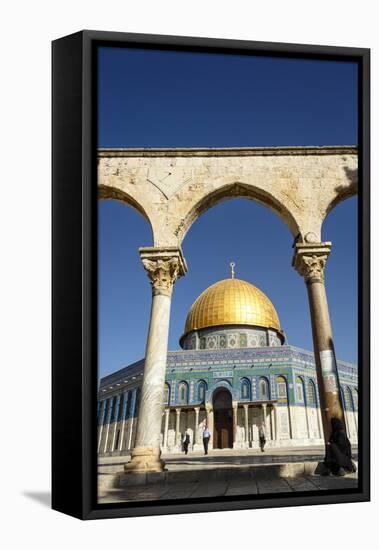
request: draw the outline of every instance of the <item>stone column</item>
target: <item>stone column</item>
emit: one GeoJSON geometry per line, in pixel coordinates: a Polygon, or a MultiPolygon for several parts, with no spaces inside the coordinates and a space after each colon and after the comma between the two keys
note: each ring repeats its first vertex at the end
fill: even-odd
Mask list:
{"type": "Polygon", "coordinates": [[[273,404],[274,417],[275,429],[275,441],[277,441],[280,439],[279,435],[280,435],[278,415],[278,411],[277,406],[276,404],[273,404]]]}
{"type": "Polygon", "coordinates": [[[273,440],[275,439],[274,424],[274,410],[272,405],[271,404],[269,411],[270,429],[270,439],[273,440]]]}
{"type": "Polygon", "coordinates": [[[121,451],[123,446],[125,433],[126,409],[127,408],[128,396],[129,395],[127,391],[123,391],[123,407],[121,415],[121,422],[122,420],[121,427],[120,438],[118,450],[121,451]]]}
{"type": "Polygon", "coordinates": [[[176,408],[176,418],[175,437],[175,444],[178,446],[180,446],[181,441],[180,424],[180,416],[181,410],[180,408],[176,408]]]}
{"type": "Polygon", "coordinates": [[[195,421],[194,440],[194,445],[199,444],[199,415],[200,407],[194,407],[195,413],[195,421]]]}
{"type": "Polygon", "coordinates": [[[169,419],[170,409],[165,409],[165,416],[164,431],[163,446],[166,450],[167,446],[168,438],[168,433],[169,419]]]}
{"type": "Polygon", "coordinates": [[[212,406],[210,404],[206,404],[206,422],[211,435],[209,443],[209,447],[213,449],[214,435],[214,415],[212,406]]]}
{"type": "Polygon", "coordinates": [[[99,428],[98,431],[98,446],[97,451],[99,454],[100,450],[101,440],[102,436],[104,421],[104,416],[106,399],[103,399],[101,403],[99,428]]]}
{"type": "Polygon", "coordinates": [[[237,441],[237,437],[238,417],[238,403],[239,402],[235,401],[232,403],[233,417],[233,448],[235,448],[237,441]]]}
{"type": "Polygon", "coordinates": [[[331,248],[331,242],[324,242],[320,243],[296,243],[293,261],[293,266],[305,280],[307,287],[312,327],[315,360],[323,428],[325,442],[328,442],[331,432],[331,419],[337,416],[345,425],[343,410],[341,401],[338,374],[334,349],[332,331],[324,282],[324,270],[331,248]]]}
{"type": "Polygon", "coordinates": [[[105,453],[107,452],[108,440],[110,424],[112,411],[113,409],[113,395],[112,397],[108,397],[109,401],[108,402],[108,409],[107,416],[105,420],[105,425],[106,423],[105,430],[105,438],[103,452],[105,453]]]}
{"type": "Polygon", "coordinates": [[[132,393],[131,401],[130,416],[129,429],[128,440],[128,444],[127,449],[130,450],[132,449],[132,437],[133,433],[134,417],[135,407],[136,403],[137,389],[134,389],[132,393]]]}
{"type": "Polygon", "coordinates": [[[304,403],[306,419],[306,423],[307,429],[308,439],[311,439],[310,420],[309,417],[309,412],[308,408],[307,399],[306,395],[304,395],[304,403]]]}
{"type": "Polygon", "coordinates": [[[262,420],[264,429],[267,437],[267,423],[266,419],[267,413],[267,404],[263,403],[265,404],[262,404],[262,420]]]}
{"type": "Polygon", "coordinates": [[[175,281],[187,271],[186,263],[180,248],[173,247],[159,248],[150,247],[139,249],[143,265],[147,272],[152,286],[152,302],[145,358],[144,373],[140,402],[135,446],[132,453],[131,460],[125,467],[126,472],[135,473],[158,472],[164,470],[164,464],[160,457],[160,445],[161,419],[163,407],[169,324],[172,291],[175,281]]]}
{"type": "Polygon", "coordinates": [[[115,441],[117,432],[118,420],[119,413],[120,401],[121,396],[119,393],[116,398],[116,404],[114,416],[113,428],[112,441],[110,450],[112,453],[115,449],[115,441]]]}
{"type": "Polygon", "coordinates": [[[243,404],[244,412],[245,430],[245,444],[247,444],[248,446],[249,440],[249,429],[248,414],[248,410],[249,408],[247,404],[243,404]]]}

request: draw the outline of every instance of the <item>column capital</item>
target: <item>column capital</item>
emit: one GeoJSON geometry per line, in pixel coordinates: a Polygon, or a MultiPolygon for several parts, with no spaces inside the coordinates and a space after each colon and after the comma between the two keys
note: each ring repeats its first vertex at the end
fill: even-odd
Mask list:
{"type": "Polygon", "coordinates": [[[243,408],[246,410],[244,411],[248,410],[249,406],[249,404],[247,404],[243,403],[243,408]]]}
{"type": "Polygon", "coordinates": [[[234,409],[238,409],[239,402],[237,401],[232,401],[232,408],[234,409]]]}
{"type": "Polygon", "coordinates": [[[173,286],[177,279],[184,275],[188,270],[186,262],[181,249],[177,247],[144,247],[139,249],[141,260],[144,267],[148,274],[152,286],[153,294],[161,294],[171,296],[173,286]]]}
{"type": "Polygon", "coordinates": [[[200,406],[195,406],[194,408],[195,412],[199,413],[200,409],[200,406]]]}
{"type": "Polygon", "coordinates": [[[177,415],[180,414],[181,410],[181,408],[179,407],[174,409],[176,410],[176,413],[177,415]]]}
{"type": "Polygon", "coordinates": [[[321,242],[319,243],[296,243],[292,261],[292,265],[299,274],[304,277],[306,283],[315,282],[324,282],[324,269],[331,250],[331,242],[321,242]]]}

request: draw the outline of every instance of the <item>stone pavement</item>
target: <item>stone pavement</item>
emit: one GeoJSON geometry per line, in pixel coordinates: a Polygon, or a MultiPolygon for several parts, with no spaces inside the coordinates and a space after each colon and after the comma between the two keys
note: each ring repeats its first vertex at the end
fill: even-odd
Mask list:
{"type": "Polygon", "coordinates": [[[108,503],[170,499],[226,496],[237,495],[256,495],[270,493],[331,490],[356,488],[358,483],[358,473],[341,477],[313,475],[318,462],[322,457],[322,449],[302,449],[271,449],[265,454],[251,450],[241,451],[212,451],[207,457],[197,452],[186,455],[169,455],[165,457],[167,471],[163,474],[152,474],[148,476],[139,476],[138,486],[133,478],[122,473],[124,463],[129,459],[126,457],[104,457],[99,460],[99,503],[108,503]]]}

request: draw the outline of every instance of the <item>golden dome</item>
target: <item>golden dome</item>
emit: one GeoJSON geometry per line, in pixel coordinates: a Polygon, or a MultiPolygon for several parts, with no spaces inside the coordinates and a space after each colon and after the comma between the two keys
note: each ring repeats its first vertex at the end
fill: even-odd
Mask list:
{"type": "Polygon", "coordinates": [[[280,322],[276,311],[272,303],[264,293],[249,282],[234,278],[229,278],[218,282],[207,288],[194,302],[187,317],[185,328],[185,335],[194,330],[223,325],[249,325],[273,329],[280,332],[280,322]]]}

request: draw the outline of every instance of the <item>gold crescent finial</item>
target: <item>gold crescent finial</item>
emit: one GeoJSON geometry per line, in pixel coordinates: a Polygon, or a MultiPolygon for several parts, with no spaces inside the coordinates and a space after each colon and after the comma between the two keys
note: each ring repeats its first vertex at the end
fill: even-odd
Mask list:
{"type": "Polygon", "coordinates": [[[231,278],[234,279],[234,272],[235,262],[231,262],[230,264],[231,272],[231,278]]]}

